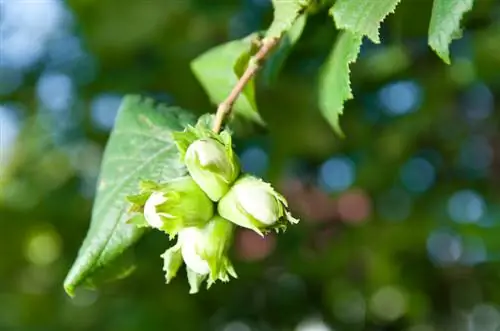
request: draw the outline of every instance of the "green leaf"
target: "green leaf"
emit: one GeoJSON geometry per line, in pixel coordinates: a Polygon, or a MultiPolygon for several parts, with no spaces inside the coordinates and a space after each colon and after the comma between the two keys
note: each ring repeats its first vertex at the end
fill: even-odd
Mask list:
{"type": "Polygon", "coordinates": [[[86,288],[95,289],[105,284],[118,280],[123,279],[127,277],[135,271],[136,267],[134,253],[132,249],[129,249],[108,263],[105,268],[98,269],[93,272],[92,277],[89,277],[84,280],[81,285],[86,288]]]}
{"type": "Polygon", "coordinates": [[[334,5],[330,10],[330,14],[334,17],[335,23],[338,29],[345,29],[355,34],[366,36],[375,43],[380,43],[379,32],[380,24],[388,14],[393,13],[400,0],[337,0],[334,5]]]}
{"type": "Polygon", "coordinates": [[[466,11],[472,10],[473,0],[434,0],[430,24],[429,27],[429,38],[428,42],[430,46],[445,63],[450,64],[449,51],[449,44],[454,40],[461,37],[460,21],[466,11]]]}
{"type": "MultiPolygon", "coordinates": [[[[246,69],[254,50],[254,41],[258,35],[253,34],[243,39],[236,40],[223,44],[211,49],[198,57],[191,62],[191,69],[213,103],[217,105],[224,101],[228,96],[246,69]]],[[[255,86],[254,79],[251,79],[233,106],[233,111],[243,117],[259,124],[263,125],[264,123],[258,112],[255,97],[255,86]]]]}
{"type": "Polygon", "coordinates": [[[281,69],[294,45],[297,43],[303,31],[306,24],[307,19],[307,15],[300,15],[295,21],[288,31],[284,35],[281,40],[277,48],[266,61],[261,75],[263,79],[266,84],[270,84],[275,82],[281,69]]]}
{"type": "Polygon", "coordinates": [[[319,103],[320,109],[323,115],[338,134],[343,136],[339,123],[339,117],[343,112],[343,105],[345,101],[353,98],[352,92],[350,86],[350,72],[349,65],[356,61],[362,42],[362,37],[344,30],[339,36],[336,43],[329,57],[323,67],[321,71],[319,83],[319,103]]]}
{"type": "Polygon", "coordinates": [[[126,96],[123,101],[118,114],[114,129],[110,137],[104,153],[89,230],[76,259],[64,282],[64,288],[71,296],[78,285],[91,283],[95,275],[119,257],[141,237],[145,230],[127,222],[130,217],[127,213],[130,204],[125,197],[137,193],[140,180],[164,181],[178,177],[185,173],[185,168],[180,162],[178,153],[170,133],[175,130],[182,130],[185,125],[194,122],[194,118],[186,111],[179,108],[155,105],[153,101],[135,96],[126,96]]]}
{"type": "Polygon", "coordinates": [[[302,13],[310,6],[313,1],[309,0],[273,0],[274,14],[273,20],[266,34],[266,36],[270,38],[274,38],[281,37],[281,35],[291,29],[295,22],[302,13]]]}

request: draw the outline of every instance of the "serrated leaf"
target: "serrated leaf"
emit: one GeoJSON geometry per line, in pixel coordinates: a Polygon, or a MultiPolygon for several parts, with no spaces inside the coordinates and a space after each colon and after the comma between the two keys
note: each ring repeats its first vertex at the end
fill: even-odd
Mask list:
{"type": "Polygon", "coordinates": [[[350,72],[349,65],[356,61],[362,42],[362,37],[344,30],[339,36],[336,43],[331,53],[323,67],[320,74],[319,87],[319,105],[321,112],[336,132],[342,136],[343,134],[339,124],[339,117],[343,112],[343,106],[345,101],[353,98],[352,92],[350,86],[350,72]]]}
{"type": "Polygon", "coordinates": [[[93,283],[93,277],[118,258],[142,236],[145,230],[127,222],[130,217],[127,213],[130,204],[125,197],[138,193],[139,180],[164,181],[178,177],[185,173],[185,168],[180,162],[178,153],[171,136],[171,132],[181,130],[187,125],[194,122],[194,117],[188,112],[179,108],[155,105],[153,101],[135,96],[126,96],[122,102],[115,125],[105,149],[92,214],[90,227],[76,259],[64,282],[64,287],[67,293],[72,295],[76,287],[82,284],[93,283]]]}
{"type": "Polygon", "coordinates": [[[301,36],[307,21],[307,15],[300,15],[282,37],[280,42],[277,48],[266,61],[261,76],[266,84],[271,84],[275,82],[281,69],[283,66],[290,52],[301,36]]]}
{"type": "MultiPolygon", "coordinates": [[[[254,49],[253,41],[258,36],[254,34],[243,39],[231,41],[211,49],[198,57],[191,62],[191,68],[194,74],[202,86],[212,102],[217,105],[224,101],[228,96],[244,72],[248,64],[254,49]]],[[[233,111],[238,114],[246,118],[259,124],[265,124],[259,114],[255,99],[255,89],[254,78],[248,82],[242,93],[238,98],[233,106],[233,111]]]]}
{"type": "Polygon", "coordinates": [[[449,51],[449,46],[453,39],[460,38],[461,35],[460,22],[465,12],[471,10],[473,6],[473,0],[434,0],[429,28],[429,45],[445,63],[450,64],[449,51]]]}
{"type": "Polygon", "coordinates": [[[293,25],[298,18],[304,11],[313,2],[310,0],[273,0],[272,3],[273,3],[274,13],[273,20],[266,34],[266,36],[270,38],[274,38],[281,37],[281,35],[291,29],[293,25]]]}
{"type": "Polygon", "coordinates": [[[375,43],[380,43],[379,32],[380,24],[388,14],[393,13],[400,0],[337,0],[334,5],[330,10],[330,14],[333,16],[336,25],[338,29],[344,29],[356,34],[366,36],[375,43]]]}

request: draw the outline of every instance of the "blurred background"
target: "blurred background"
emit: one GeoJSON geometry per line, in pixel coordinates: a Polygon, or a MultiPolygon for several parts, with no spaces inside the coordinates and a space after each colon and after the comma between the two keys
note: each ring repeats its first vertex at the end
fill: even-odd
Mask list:
{"type": "Polygon", "coordinates": [[[155,233],[145,236],[135,249],[136,272],[124,280],[106,285],[96,291],[80,289],[72,300],[64,292],[61,284],[87,231],[101,156],[122,97],[127,93],[143,94],[202,113],[215,111],[188,67],[191,60],[211,47],[267,27],[273,15],[270,0],[213,1],[193,0],[0,0],[0,330],[111,330],[332,331],[336,330],[475,331],[500,331],[500,134],[496,99],[500,94],[500,1],[476,0],[474,10],[466,15],[464,36],[451,45],[452,65],[446,65],[426,46],[431,0],[404,0],[382,26],[380,46],[365,40],[358,62],[351,68],[355,100],[348,102],[341,123],[347,139],[335,136],[316,108],[317,74],[337,35],[332,20],[324,12],[310,17],[302,38],[292,52],[275,86],[259,85],[258,104],[270,132],[236,142],[244,169],[270,180],[285,193],[296,215],[304,221],[277,238],[273,234],[261,239],[249,231],[239,231],[231,254],[240,278],[190,296],[183,271],[171,285],[166,286],[159,256],[170,244],[165,236],[155,233]]]}

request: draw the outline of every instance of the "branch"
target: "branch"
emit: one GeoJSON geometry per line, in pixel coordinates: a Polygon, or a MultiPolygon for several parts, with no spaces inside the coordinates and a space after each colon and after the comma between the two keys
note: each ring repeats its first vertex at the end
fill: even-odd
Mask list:
{"type": "Polygon", "coordinates": [[[218,105],[212,130],[217,133],[221,130],[224,121],[230,114],[234,104],[246,85],[256,74],[262,67],[263,64],[267,57],[278,43],[280,39],[278,38],[270,38],[263,41],[259,50],[255,56],[251,58],[245,71],[236,84],[226,99],[218,105]]]}

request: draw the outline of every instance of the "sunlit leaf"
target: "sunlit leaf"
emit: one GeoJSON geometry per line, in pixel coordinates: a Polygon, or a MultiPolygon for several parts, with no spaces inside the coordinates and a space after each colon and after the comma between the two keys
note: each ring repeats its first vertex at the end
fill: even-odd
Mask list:
{"type": "MultiPolygon", "coordinates": [[[[251,35],[246,38],[238,40],[231,41],[211,49],[198,57],[191,62],[191,68],[193,72],[214,104],[217,105],[226,99],[246,69],[252,54],[254,47],[253,41],[257,35],[251,35]]],[[[242,94],[238,98],[233,107],[234,112],[256,123],[263,124],[263,121],[259,115],[255,99],[255,88],[254,79],[251,79],[244,89],[242,94]]]]}
{"type": "Polygon", "coordinates": [[[274,14],[273,21],[267,32],[266,37],[280,37],[284,33],[291,29],[295,22],[303,11],[314,1],[308,0],[273,0],[274,14]]]}
{"type": "MultiPolygon", "coordinates": [[[[64,282],[65,290],[71,295],[79,284],[92,284],[94,275],[103,273],[101,269],[112,263],[137,241],[143,234],[145,230],[127,222],[130,217],[127,213],[129,205],[126,196],[136,194],[138,190],[139,180],[144,179],[162,181],[175,178],[185,173],[185,168],[180,162],[178,153],[171,136],[172,130],[182,130],[185,125],[194,123],[194,119],[188,112],[179,108],[156,105],[150,100],[128,95],[122,102],[114,129],[109,139],[102,162],[90,227],[76,259],[64,282]]],[[[131,268],[122,264],[116,276],[124,276],[124,270],[131,271],[131,268]]],[[[105,273],[107,279],[112,271],[105,273]]]]}
{"type": "Polygon", "coordinates": [[[338,134],[343,135],[339,123],[339,117],[343,112],[343,106],[345,101],[353,98],[350,83],[350,70],[349,65],[356,61],[362,42],[362,37],[346,31],[340,34],[334,47],[329,57],[321,70],[319,85],[319,103],[320,109],[323,115],[338,134]]]}
{"type": "Polygon", "coordinates": [[[465,12],[471,10],[473,5],[473,0],[434,0],[430,24],[429,27],[429,38],[428,42],[430,46],[446,64],[450,64],[449,51],[449,45],[453,39],[459,38],[461,35],[460,22],[465,12]]]}
{"type": "Polygon", "coordinates": [[[380,24],[388,14],[393,13],[400,0],[377,0],[373,1],[361,0],[337,0],[334,5],[330,10],[330,14],[334,17],[335,22],[338,29],[345,29],[353,33],[359,34],[367,37],[376,43],[380,43],[379,32],[380,24]]]}

